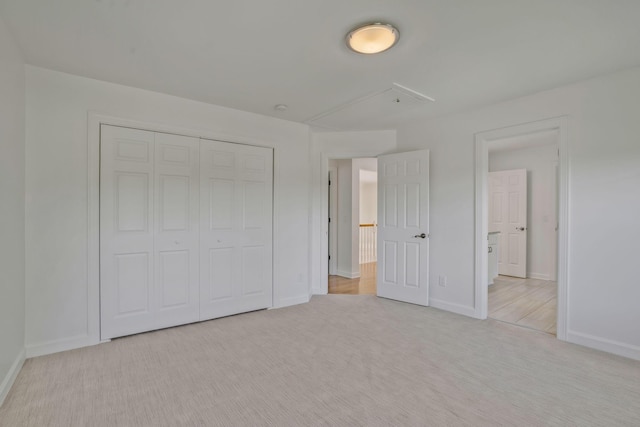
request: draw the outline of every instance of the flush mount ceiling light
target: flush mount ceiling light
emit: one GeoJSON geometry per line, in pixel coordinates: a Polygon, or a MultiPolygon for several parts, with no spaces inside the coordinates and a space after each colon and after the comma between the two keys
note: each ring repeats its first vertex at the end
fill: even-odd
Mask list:
{"type": "Polygon", "coordinates": [[[397,29],[390,24],[380,23],[373,23],[355,28],[347,34],[346,41],[348,47],[355,52],[365,54],[376,54],[387,50],[396,44],[399,38],[399,33],[397,29]]]}

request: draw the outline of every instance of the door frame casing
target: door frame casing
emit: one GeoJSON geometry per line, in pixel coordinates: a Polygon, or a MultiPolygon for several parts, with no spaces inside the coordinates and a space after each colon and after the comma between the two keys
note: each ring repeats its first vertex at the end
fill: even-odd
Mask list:
{"type": "Polygon", "coordinates": [[[279,176],[276,172],[277,165],[276,148],[260,140],[234,135],[192,129],[107,115],[88,110],[87,119],[87,239],[87,336],[81,340],[75,341],[62,350],[88,346],[110,341],[109,339],[101,340],[100,333],[100,133],[101,125],[107,125],[132,128],[156,132],[173,134],[211,140],[269,148],[273,150],[273,166],[274,170],[273,179],[272,210],[272,280],[272,308],[280,307],[280,290],[277,284],[279,282],[275,266],[279,265],[279,255],[275,249],[278,245],[278,224],[276,220],[278,211],[277,200],[277,194],[280,182],[279,176]]]}
{"type": "Polygon", "coordinates": [[[569,307],[568,303],[569,255],[569,220],[570,198],[569,186],[570,168],[567,124],[569,119],[564,116],[475,133],[475,304],[474,317],[486,320],[488,313],[488,256],[486,248],[488,228],[488,146],[490,142],[500,139],[536,133],[541,131],[558,130],[558,138],[559,156],[558,161],[559,173],[557,185],[558,215],[557,268],[558,303],[557,308],[557,338],[566,342],[568,327],[567,323],[569,307]]]}
{"type": "Polygon", "coordinates": [[[338,219],[337,192],[338,182],[337,171],[337,167],[328,167],[328,180],[332,182],[329,186],[328,202],[330,198],[334,203],[328,203],[328,216],[331,220],[330,224],[328,224],[328,231],[329,229],[328,237],[329,241],[328,248],[328,256],[333,255],[333,259],[328,260],[329,265],[328,270],[328,275],[335,275],[337,271],[337,223],[338,219]]]}

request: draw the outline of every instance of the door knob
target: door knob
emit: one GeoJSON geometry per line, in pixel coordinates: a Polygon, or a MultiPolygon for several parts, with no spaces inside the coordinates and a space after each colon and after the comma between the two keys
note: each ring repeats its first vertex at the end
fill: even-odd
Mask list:
{"type": "Polygon", "coordinates": [[[517,227],[515,228],[519,231],[524,231],[527,229],[524,227],[517,227]]]}
{"type": "Polygon", "coordinates": [[[413,236],[415,238],[422,238],[422,239],[426,238],[426,234],[425,233],[421,233],[421,234],[413,236]]]}

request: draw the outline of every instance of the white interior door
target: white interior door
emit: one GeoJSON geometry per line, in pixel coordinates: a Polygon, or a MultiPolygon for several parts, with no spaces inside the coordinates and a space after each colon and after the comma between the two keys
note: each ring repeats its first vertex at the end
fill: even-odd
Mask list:
{"type": "Polygon", "coordinates": [[[491,172],[489,174],[489,232],[499,231],[500,235],[498,249],[498,268],[499,274],[517,277],[526,278],[527,261],[527,174],[526,169],[491,172]]]}
{"type": "Polygon", "coordinates": [[[198,175],[198,139],[103,125],[101,129],[100,218],[100,250],[101,338],[106,339],[195,321],[198,317],[198,273],[197,269],[198,215],[197,203],[198,175]]]}
{"type": "Polygon", "coordinates": [[[200,319],[204,320],[243,312],[271,307],[272,303],[272,203],[273,151],[267,148],[247,146],[216,141],[200,140],[201,176],[200,207],[201,216],[200,239],[200,319]]]}
{"type": "Polygon", "coordinates": [[[377,296],[427,306],[429,301],[428,259],[429,213],[429,150],[421,150],[404,153],[378,156],[378,251],[377,296]]]}

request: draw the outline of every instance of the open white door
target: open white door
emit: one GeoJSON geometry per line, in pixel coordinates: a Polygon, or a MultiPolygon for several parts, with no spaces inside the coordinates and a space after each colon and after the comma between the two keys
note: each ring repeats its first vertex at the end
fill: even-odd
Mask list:
{"type": "Polygon", "coordinates": [[[500,232],[498,251],[498,274],[526,278],[527,261],[527,174],[526,169],[489,172],[489,232],[500,232]]]}
{"type": "Polygon", "coordinates": [[[378,157],[378,254],[377,295],[383,297],[425,306],[429,304],[428,258],[429,216],[429,150],[421,150],[378,157]]]}

